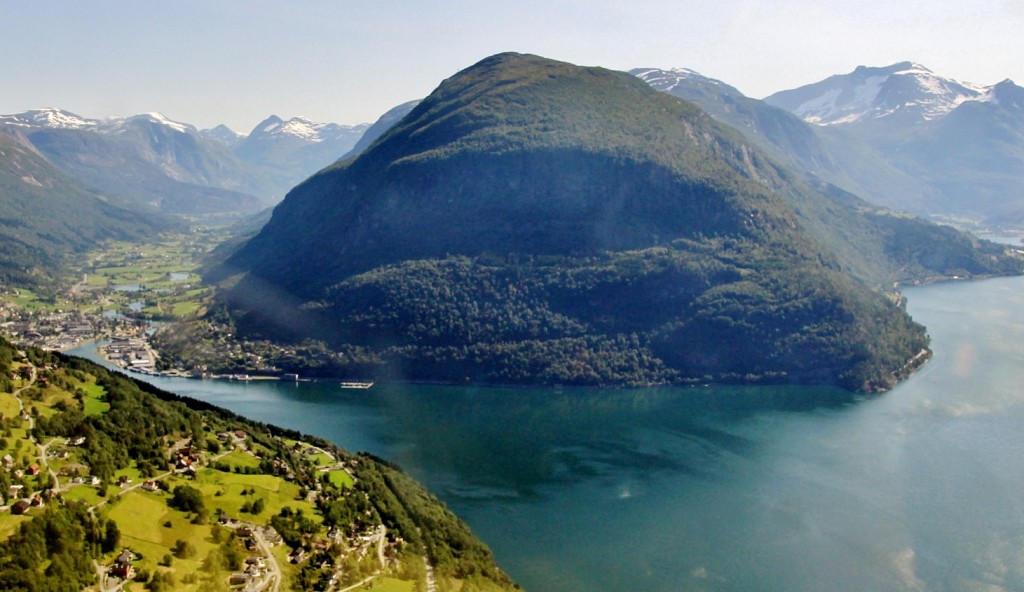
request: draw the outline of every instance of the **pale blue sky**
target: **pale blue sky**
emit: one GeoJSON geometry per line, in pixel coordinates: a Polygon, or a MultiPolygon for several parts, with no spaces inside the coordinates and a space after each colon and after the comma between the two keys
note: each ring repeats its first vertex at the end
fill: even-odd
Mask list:
{"type": "Polygon", "coordinates": [[[113,0],[0,0],[0,113],[14,113],[33,108],[60,107],[93,118],[159,111],[171,118],[207,128],[222,122],[245,133],[270,114],[344,123],[370,122],[393,105],[428,94],[442,79],[495,52],[521,51],[581,64],[620,69],[682,66],[725,81],[756,98],[865,65],[885,65],[904,60],[918,61],[939,74],[978,84],[992,84],[1008,77],[1024,85],[1024,0],[925,1],[699,0],[682,1],[554,0],[412,2],[393,0],[198,0],[151,2],[113,0]]]}

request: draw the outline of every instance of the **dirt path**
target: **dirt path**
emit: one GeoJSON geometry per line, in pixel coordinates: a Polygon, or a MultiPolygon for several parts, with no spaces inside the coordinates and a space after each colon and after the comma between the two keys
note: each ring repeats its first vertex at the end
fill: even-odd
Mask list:
{"type": "MultiPolygon", "coordinates": [[[[28,430],[29,440],[38,448],[38,464],[41,471],[46,470],[53,480],[53,489],[59,491],[60,487],[58,477],[55,471],[50,468],[46,456],[49,445],[53,443],[53,440],[45,444],[41,444],[36,438],[34,433],[35,423],[35,418],[25,412],[25,405],[21,395],[22,392],[35,385],[37,378],[37,370],[34,366],[30,366],[31,370],[31,375],[27,384],[15,390],[12,394],[17,399],[20,409],[20,414],[27,416],[27,420],[29,425],[28,430]]],[[[27,498],[31,498],[42,494],[42,490],[34,492],[28,492],[27,498]]]]}
{"type": "Polygon", "coordinates": [[[423,559],[426,570],[427,592],[436,592],[436,582],[434,570],[433,566],[430,562],[428,557],[424,554],[423,559]]]}

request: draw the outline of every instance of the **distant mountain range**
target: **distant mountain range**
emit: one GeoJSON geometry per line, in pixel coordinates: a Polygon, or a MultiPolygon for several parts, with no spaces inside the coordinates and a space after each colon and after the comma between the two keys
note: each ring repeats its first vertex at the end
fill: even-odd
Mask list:
{"type": "Polygon", "coordinates": [[[904,62],[885,67],[857,67],[853,72],[768,96],[763,102],[746,97],[728,85],[687,70],[636,69],[632,72],[657,89],[696,103],[738,129],[780,161],[853,192],[873,202],[927,216],[968,219],[999,226],[1024,224],[1024,123],[1024,89],[1007,80],[987,87],[944,78],[916,63],[904,62]]]}
{"type": "Polygon", "coordinates": [[[317,123],[298,117],[286,121],[272,115],[245,137],[222,125],[209,130],[198,130],[190,124],[173,121],[157,113],[101,120],[84,118],[59,109],[44,109],[0,117],[0,130],[16,131],[57,168],[82,182],[145,209],[181,215],[248,215],[279,201],[290,188],[352,149],[369,124],[350,126],[317,123]]]}
{"type": "Polygon", "coordinates": [[[768,381],[826,383],[867,389],[888,387],[926,347],[927,337],[899,306],[877,291],[913,279],[1020,272],[1022,266],[996,245],[980,243],[961,233],[874,207],[839,188],[788,171],[756,147],[761,144],[790,159],[826,170],[835,167],[826,148],[797,118],[704,80],[704,96],[717,98],[720,110],[759,127],[757,143],[717,122],[692,103],[665,96],[628,74],[514,54],[499,54],[450,77],[359,154],[321,171],[294,189],[276,209],[269,223],[207,277],[225,285],[224,303],[242,336],[283,340],[321,339],[350,362],[347,370],[430,380],[586,384],[768,381]]]}

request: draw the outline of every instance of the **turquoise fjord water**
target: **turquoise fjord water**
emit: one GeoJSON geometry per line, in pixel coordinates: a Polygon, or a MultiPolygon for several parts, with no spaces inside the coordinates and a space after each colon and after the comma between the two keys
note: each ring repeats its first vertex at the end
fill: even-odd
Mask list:
{"type": "Polygon", "coordinates": [[[908,290],[910,313],[930,328],[935,358],[911,379],[885,395],[865,397],[831,389],[774,387],[624,390],[487,389],[470,387],[376,386],[369,391],[343,390],[334,383],[237,383],[155,378],[153,384],[265,421],[325,437],[351,450],[365,450],[395,461],[437,493],[493,548],[500,563],[528,591],[833,590],[1024,590],[1024,277],[967,283],[949,283],[908,290]]]}

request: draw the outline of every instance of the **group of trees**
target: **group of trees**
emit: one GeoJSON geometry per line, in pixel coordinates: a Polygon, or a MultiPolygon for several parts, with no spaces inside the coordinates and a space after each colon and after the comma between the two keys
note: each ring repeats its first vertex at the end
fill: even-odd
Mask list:
{"type": "Polygon", "coordinates": [[[94,518],[81,502],[49,507],[40,515],[25,523],[7,540],[0,544],[0,589],[13,592],[30,592],[38,590],[57,592],[76,592],[96,582],[92,560],[116,548],[120,535],[115,522],[94,518]]]}
{"type": "MultiPolygon", "coordinates": [[[[588,385],[707,382],[813,382],[838,384],[855,390],[882,383],[908,359],[928,345],[924,330],[882,295],[856,288],[854,281],[796,249],[765,249],[742,239],[710,239],[699,245],[692,243],[583,257],[480,256],[413,261],[380,268],[348,279],[332,289],[326,298],[306,310],[323,318],[329,363],[317,356],[316,374],[393,376],[402,379],[588,385]]],[[[273,363],[303,373],[300,347],[291,348],[292,359],[268,357],[273,363]]]]}
{"type": "Polygon", "coordinates": [[[104,391],[110,410],[102,414],[85,416],[81,408],[69,407],[48,418],[39,417],[35,428],[40,436],[85,437],[85,442],[81,448],[82,460],[91,468],[91,473],[106,482],[112,480],[116,471],[128,467],[133,460],[146,478],[168,468],[166,441],[182,435],[202,434],[202,421],[194,412],[183,405],[169,405],[142,392],[135,382],[122,375],[111,372],[83,360],[71,358],[63,362],[68,370],[88,373],[104,391]]]}

